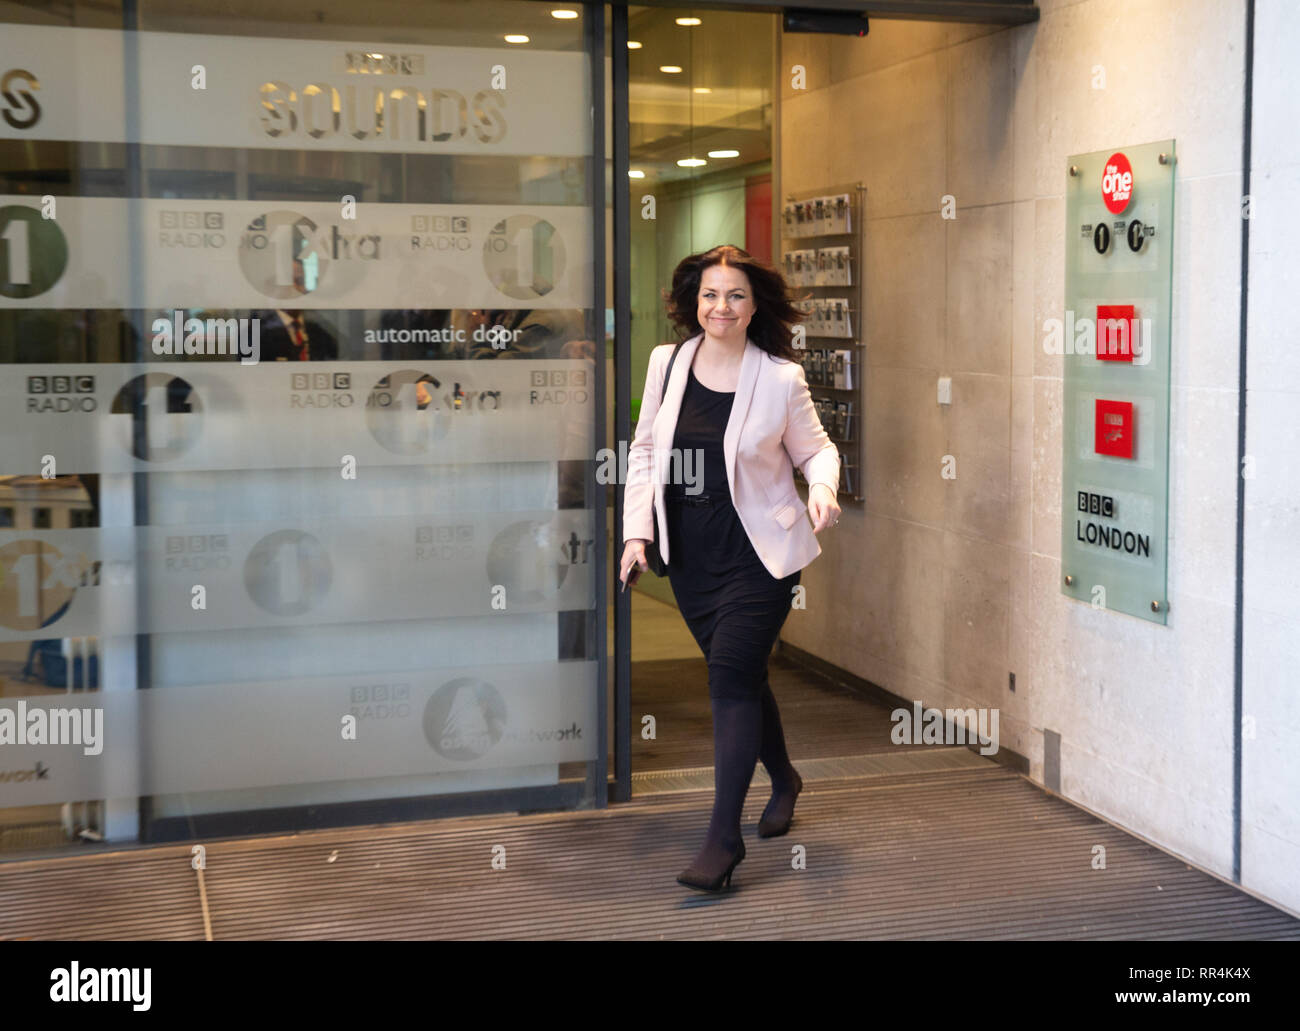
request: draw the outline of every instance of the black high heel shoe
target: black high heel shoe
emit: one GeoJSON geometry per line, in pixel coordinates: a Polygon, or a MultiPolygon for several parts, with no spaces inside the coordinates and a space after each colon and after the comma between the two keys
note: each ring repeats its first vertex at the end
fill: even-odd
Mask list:
{"type": "Polygon", "coordinates": [[[746,850],[742,840],[739,849],[724,872],[710,879],[696,872],[692,866],[678,875],[677,882],[685,886],[698,890],[717,893],[723,890],[724,886],[729,888],[732,874],[736,866],[745,858],[746,850]]]}
{"type": "MultiPolygon", "coordinates": [[[[791,815],[783,821],[777,821],[769,818],[768,811],[771,807],[771,801],[760,820],[758,826],[758,834],[759,838],[765,838],[783,835],[787,833],[791,825],[793,814],[793,802],[791,808],[791,815]]],[[[796,801],[804,783],[796,770],[794,774],[794,793],[796,801]]]]}

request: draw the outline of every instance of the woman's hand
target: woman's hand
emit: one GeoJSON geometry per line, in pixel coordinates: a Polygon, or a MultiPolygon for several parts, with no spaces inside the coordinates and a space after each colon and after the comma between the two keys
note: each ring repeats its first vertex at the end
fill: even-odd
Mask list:
{"type": "Polygon", "coordinates": [[[820,482],[812,485],[809,494],[809,509],[814,521],[813,529],[815,534],[838,522],[841,513],[841,509],[836,499],[835,492],[825,484],[820,482]]]}
{"type": "Polygon", "coordinates": [[[620,566],[619,580],[625,587],[635,584],[639,578],[641,572],[648,571],[648,564],[645,557],[644,549],[647,542],[643,539],[629,539],[626,543],[620,566]]]}

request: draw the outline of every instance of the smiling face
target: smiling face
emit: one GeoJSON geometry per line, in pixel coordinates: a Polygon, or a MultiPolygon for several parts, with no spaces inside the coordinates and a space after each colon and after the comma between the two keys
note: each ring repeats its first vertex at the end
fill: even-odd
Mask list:
{"type": "Polygon", "coordinates": [[[738,338],[743,341],[746,337],[747,328],[756,310],[756,303],[748,277],[738,268],[714,264],[702,273],[698,302],[697,317],[700,325],[709,336],[731,340],[738,338]]]}

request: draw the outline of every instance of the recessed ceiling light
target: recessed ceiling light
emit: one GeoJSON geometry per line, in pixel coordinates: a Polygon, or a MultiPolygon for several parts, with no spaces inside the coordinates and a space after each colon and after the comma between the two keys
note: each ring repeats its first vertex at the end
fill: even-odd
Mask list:
{"type": "Polygon", "coordinates": [[[638,41],[628,40],[627,43],[627,49],[638,49],[642,48],[642,43],[638,41]]]}
{"type": "Polygon", "coordinates": [[[701,20],[697,17],[679,17],[675,19],[676,25],[687,26],[696,26],[701,24],[701,20]]]}
{"type": "Polygon", "coordinates": [[[729,149],[727,150],[713,150],[708,152],[708,156],[712,158],[734,158],[739,156],[739,150],[729,149]]]}
{"type": "Polygon", "coordinates": [[[661,72],[673,74],[680,73],[683,71],[682,67],[674,65],[664,65],[659,68],[661,72]]]}
{"type": "Polygon", "coordinates": [[[694,87],[693,92],[697,94],[709,94],[712,92],[710,87],[694,87]]]}
{"type": "Polygon", "coordinates": [[[637,179],[641,179],[645,178],[645,172],[637,169],[629,169],[628,174],[629,178],[637,179]]]}
{"type": "Polygon", "coordinates": [[[575,19],[579,17],[578,12],[570,9],[556,9],[551,11],[552,17],[559,19],[575,19]]]}
{"type": "Polygon", "coordinates": [[[685,159],[678,159],[677,164],[682,167],[698,167],[708,164],[704,159],[694,158],[687,158],[685,159]]]}
{"type": "Polygon", "coordinates": [[[504,40],[509,43],[526,43],[530,41],[528,35],[514,34],[504,36],[504,40]]]}

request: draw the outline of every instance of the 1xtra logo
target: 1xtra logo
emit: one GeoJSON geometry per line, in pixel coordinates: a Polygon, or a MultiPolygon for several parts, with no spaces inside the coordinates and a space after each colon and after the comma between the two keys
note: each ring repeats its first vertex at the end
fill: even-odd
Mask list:
{"type": "Polygon", "coordinates": [[[498,411],[502,403],[500,390],[475,388],[465,374],[456,374],[443,381],[431,374],[412,369],[404,369],[385,375],[373,387],[366,400],[366,416],[367,426],[375,440],[388,451],[401,455],[415,455],[429,453],[450,431],[453,418],[498,411]]]}
{"type": "Polygon", "coordinates": [[[265,213],[251,221],[241,235],[238,250],[240,268],[249,284],[268,297],[285,300],[315,293],[329,280],[333,293],[345,292],[361,282],[367,263],[381,260],[382,240],[378,234],[342,233],[337,225],[319,226],[311,219],[295,211],[283,209],[265,213]]]}
{"type": "Polygon", "coordinates": [[[21,632],[30,632],[56,623],[69,609],[78,587],[87,585],[90,562],[85,556],[66,555],[47,541],[34,539],[20,539],[0,546],[0,625],[21,632]]]}
{"type": "Polygon", "coordinates": [[[529,520],[513,523],[502,530],[489,544],[486,562],[488,583],[505,585],[508,598],[528,604],[537,604],[554,599],[560,592],[574,567],[583,567],[579,572],[591,570],[593,539],[580,537],[573,529],[566,529],[547,522],[529,520]]]}

